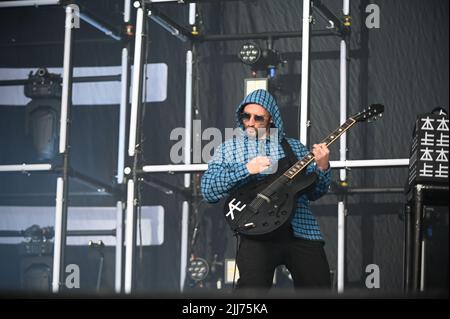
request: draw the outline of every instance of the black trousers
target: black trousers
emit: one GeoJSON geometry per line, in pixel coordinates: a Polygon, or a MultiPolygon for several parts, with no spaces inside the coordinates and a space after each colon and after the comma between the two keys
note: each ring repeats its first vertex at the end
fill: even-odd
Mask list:
{"type": "Polygon", "coordinates": [[[249,237],[241,236],[237,259],[237,264],[239,271],[239,279],[236,288],[238,290],[250,289],[269,290],[272,285],[274,273],[277,266],[281,265],[285,265],[290,272],[296,289],[315,289],[320,288],[331,289],[330,269],[324,249],[324,243],[321,241],[313,241],[299,238],[294,236],[290,227],[270,240],[260,240],[249,237]]]}

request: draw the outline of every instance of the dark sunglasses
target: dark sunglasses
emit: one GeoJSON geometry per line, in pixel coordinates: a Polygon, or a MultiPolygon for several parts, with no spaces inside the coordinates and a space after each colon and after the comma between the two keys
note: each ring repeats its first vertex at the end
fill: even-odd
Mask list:
{"type": "Polygon", "coordinates": [[[241,116],[241,120],[245,121],[249,121],[253,115],[255,122],[257,122],[261,123],[265,121],[266,117],[262,115],[257,115],[251,114],[244,112],[239,116],[241,116]]]}

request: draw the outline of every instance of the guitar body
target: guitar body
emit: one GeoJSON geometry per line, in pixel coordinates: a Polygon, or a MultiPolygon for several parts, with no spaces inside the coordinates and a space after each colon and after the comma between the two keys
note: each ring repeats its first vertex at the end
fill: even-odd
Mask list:
{"type": "MultiPolygon", "coordinates": [[[[266,179],[253,181],[245,185],[230,195],[227,200],[224,207],[224,214],[226,220],[233,231],[247,236],[268,237],[288,223],[292,217],[297,197],[311,189],[314,185],[317,178],[316,173],[305,175],[306,168],[314,159],[314,155],[310,152],[300,160],[293,165],[285,158],[279,160],[278,171],[282,173],[269,175],[266,179]]],[[[322,141],[328,146],[335,141],[346,131],[356,123],[365,121],[369,119],[375,119],[381,116],[384,110],[384,106],[380,104],[371,104],[369,108],[351,117],[322,141]]]]}
{"type": "Polygon", "coordinates": [[[231,194],[225,204],[225,217],[232,230],[243,235],[265,237],[279,229],[288,223],[292,218],[298,196],[310,190],[314,185],[317,179],[317,175],[313,173],[308,175],[302,174],[296,178],[285,183],[279,182],[278,176],[270,176],[263,181],[253,181],[231,194]]]}

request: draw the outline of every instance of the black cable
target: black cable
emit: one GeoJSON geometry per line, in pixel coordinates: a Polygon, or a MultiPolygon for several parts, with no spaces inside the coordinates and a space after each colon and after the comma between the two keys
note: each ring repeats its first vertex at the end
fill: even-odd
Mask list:
{"type": "MultiPolygon", "coordinates": [[[[196,254],[195,248],[199,232],[200,220],[198,217],[198,206],[192,204],[188,204],[191,206],[189,208],[194,210],[193,214],[191,214],[189,222],[188,221],[189,225],[194,225],[192,232],[191,239],[187,250],[188,262],[190,262],[195,258],[196,254]]],[[[186,269],[185,285],[189,285],[191,284],[190,280],[191,280],[189,273],[188,266],[186,269]]],[[[194,284],[197,285],[197,283],[194,284]]]]}
{"type": "MultiPolygon", "coordinates": [[[[141,113],[140,122],[139,127],[140,125],[139,155],[140,153],[139,166],[145,161],[144,152],[144,148],[145,136],[143,127],[145,116],[147,97],[147,73],[148,49],[150,42],[148,37],[149,31],[149,27],[147,22],[145,25],[145,53],[143,73],[144,78],[143,81],[143,95],[142,93],[143,99],[141,113]]],[[[137,187],[138,193],[137,214],[139,238],[139,260],[142,267],[143,261],[143,251],[142,228],[142,183],[143,178],[139,178],[137,187]]]]}
{"type": "Polygon", "coordinates": [[[235,290],[236,287],[235,286],[237,266],[237,260],[239,249],[239,236],[235,231],[234,235],[236,238],[236,249],[235,260],[233,276],[232,290],[235,290]]]}
{"type": "Polygon", "coordinates": [[[139,237],[139,245],[140,243],[139,252],[139,259],[142,266],[143,256],[143,250],[142,231],[142,222],[141,224],[142,218],[142,195],[141,193],[142,189],[142,185],[140,182],[138,185],[138,197],[137,214],[139,237]]]}

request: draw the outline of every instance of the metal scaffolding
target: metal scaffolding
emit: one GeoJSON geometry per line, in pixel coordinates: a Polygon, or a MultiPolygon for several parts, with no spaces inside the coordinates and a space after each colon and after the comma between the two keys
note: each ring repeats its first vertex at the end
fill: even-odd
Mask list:
{"type": "MultiPolygon", "coordinates": [[[[347,88],[348,50],[350,6],[349,0],[343,0],[342,9],[343,21],[334,16],[320,1],[303,0],[302,32],[279,32],[259,34],[223,35],[203,35],[197,38],[170,19],[157,11],[156,3],[176,2],[189,3],[189,22],[192,27],[196,24],[196,3],[209,1],[147,0],[135,2],[136,20],[134,47],[134,70],[131,82],[131,109],[129,126],[128,155],[134,165],[125,168],[125,145],[128,92],[129,62],[129,44],[125,45],[122,50],[122,71],[120,79],[122,91],[120,107],[117,174],[117,184],[126,184],[126,223],[123,242],[122,237],[123,205],[121,201],[117,201],[118,223],[116,231],[116,292],[133,293],[135,286],[135,269],[136,233],[138,197],[137,189],[140,175],[161,172],[185,173],[184,188],[191,187],[190,173],[206,171],[208,164],[192,164],[190,151],[185,153],[184,165],[141,165],[141,144],[138,140],[141,130],[143,70],[145,52],[146,26],[150,18],[182,41],[190,40],[193,42],[226,41],[246,39],[302,37],[302,73],[300,93],[301,101],[300,110],[301,118],[299,139],[304,145],[308,145],[309,108],[310,43],[312,35],[321,36],[333,35],[341,37],[340,46],[340,122],[344,123],[347,118],[347,88]],[[319,11],[339,31],[310,31],[312,2],[319,11]],[[122,267],[122,255],[124,255],[124,267],[122,267]],[[125,254],[121,253],[125,244],[125,254]]],[[[73,28],[71,22],[75,16],[74,6],[68,5],[66,9],[66,19],[64,49],[64,71],[59,153],[64,159],[64,165],[57,180],[56,201],[54,264],[53,273],[53,292],[59,291],[63,274],[65,239],[67,232],[68,181],[70,174],[68,140],[71,101],[72,71],[73,67],[71,57],[73,28]]],[[[334,169],[340,169],[340,182],[345,183],[347,178],[346,173],[347,168],[391,167],[407,167],[410,159],[347,160],[347,148],[345,133],[340,140],[340,154],[339,161],[331,161],[330,166],[334,169]]],[[[186,135],[186,149],[191,150],[192,137],[193,99],[192,93],[193,83],[192,70],[195,53],[192,49],[186,51],[185,121],[186,135]]],[[[346,204],[345,199],[337,203],[338,213],[337,276],[339,293],[344,292],[345,248],[345,216],[346,204]]],[[[180,257],[180,291],[183,291],[187,264],[188,239],[189,201],[183,201],[182,206],[181,246],[180,257]]],[[[0,172],[13,171],[54,171],[52,164],[18,164],[0,166],[0,172]]],[[[0,3],[0,8],[19,6],[61,5],[59,0],[9,1],[0,3]]],[[[118,41],[120,36],[110,31],[87,15],[79,14],[81,19],[118,41]]],[[[130,0],[124,0],[124,23],[130,23],[130,0]]]]}
{"type": "MultiPolygon", "coordinates": [[[[67,219],[69,188],[69,178],[74,177],[92,185],[99,186],[109,193],[117,196],[121,191],[117,188],[111,187],[73,170],[70,166],[69,141],[70,124],[71,118],[73,71],[72,55],[73,41],[73,31],[80,19],[117,41],[122,38],[109,28],[88,15],[80,12],[79,6],[74,4],[68,4],[64,1],[58,0],[28,0],[26,1],[6,1],[0,3],[0,8],[7,8],[33,6],[37,7],[51,5],[60,5],[65,7],[65,29],[62,92],[61,105],[59,154],[63,160],[63,167],[56,167],[51,164],[30,164],[0,165],[0,172],[34,172],[41,171],[58,174],[56,192],[55,225],[55,234],[53,260],[52,290],[55,294],[62,288],[65,271],[65,259],[66,237],[74,233],[67,230],[67,219]]],[[[82,82],[101,80],[112,81],[121,80],[121,95],[119,125],[117,185],[124,184],[123,177],[125,152],[124,141],[125,143],[126,112],[128,96],[129,46],[127,42],[122,49],[122,73],[120,77],[87,77],[75,79],[75,81],[82,82]]],[[[115,279],[115,291],[119,294],[122,290],[122,284],[123,242],[122,238],[123,208],[122,200],[116,202],[117,222],[115,233],[116,240],[115,279]]],[[[130,0],[124,0],[124,23],[130,23],[130,0]]],[[[27,80],[11,80],[9,81],[0,81],[0,85],[23,85],[27,80]]],[[[98,234],[103,233],[99,229],[98,234]]]]}
{"type": "MultiPolygon", "coordinates": [[[[336,35],[341,37],[340,46],[340,120],[342,124],[347,118],[347,89],[348,33],[350,26],[350,5],[349,0],[343,0],[342,12],[344,17],[342,21],[336,17],[319,1],[303,0],[302,32],[290,32],[255,34],[225,35],[203,35],[200,41],[223,41],[277,37],[302,37],[302,56],[301,107],[300,140],[304,145],[308,145],[308,137],[309,119],[308,115],[309,105],[309,93],[310,53],[309,46],[311,35],[336,35]],[[314,32],[310,31],[312,2],[314,3],[322,16],[328,19],[331,25],[337,24],[338,32],[318,30],[314,32]],[[342,26],[338,23],[342,22],[342,26]]],[[[144,165],[140,167],[126,168],[126,172],[133,177],[128,181],[127,221],[135,223],[136,190],[137,174],[164,172],[175,172],[184,173],[201,172],[207,169],[207,164],[191,164],[191,154],[187,152],[183,165],[144,165]]],[[[346,170],[350,168],[387,167],[407,167],[410,159],[347,160],[346,155],[347,150],[345,133],[340,139],[340,161],[330,161],[331,168],[340,170],[340,183],[346,183],[346,170]]],[[[142,80],[136,71],[133,80],[133,93],[130,127],[129,156],[139,156],[138,152],[139,144],[135,141],[139,131],[138,120],[141,104],[139,91],[142,85],[142,80]]],[[[343,200],[338,202],[338,257],[337,264],[338,292],[342,293],[344,289],[345,257],[345,234],[346,204],[343,200]]],[[[186,149],[190,150],[192,131],[192,51],[188,50],[186,54],[186,93],[185,116],[186,140],[186,149]]],[[[135,43],[135,66],[142,66],[142,53],[138,53],[143,49],[142,43],[144,26],[146,22],[145,15],[151,17],[152,13],[146,5],[158,2],[181,2],[176,0],[160,0],[156,1],[143,1],[137,7],[137,21],[135,43]]],[[[187,259],[187,236],[189,209],[188,201],[183,202],[180,274],[180,290],[183,290],[187,259]]],[[[125,279],[125,292],[130,293],[133,288],[133,251],[126,254],[125,279]]],[[[175,35],[188,33],[168,19],[164,19],[164,28],[175,35]]],[[[189,9],[190,24],[195,26],[195,4],[191,3],[189,9]]],[[[130,241],[133,237],[135,226],[128,225],[126,230],[133,233],[127,237],[130,241]]],[[[185,177],[185,187],[190,187],[188,173],[185,177]]],[[[133,244],[128,240],[126,244],[127,249],[133,250],[133,244]]],[[[184,3],[192,1],[180,1],[184,3]]]]}

